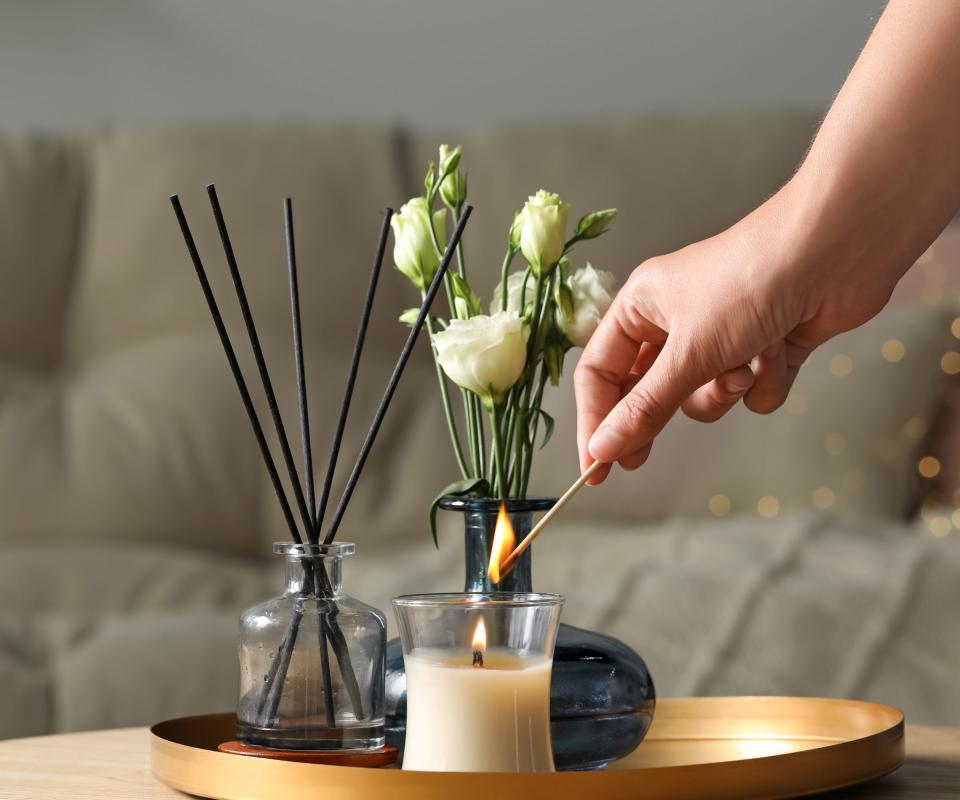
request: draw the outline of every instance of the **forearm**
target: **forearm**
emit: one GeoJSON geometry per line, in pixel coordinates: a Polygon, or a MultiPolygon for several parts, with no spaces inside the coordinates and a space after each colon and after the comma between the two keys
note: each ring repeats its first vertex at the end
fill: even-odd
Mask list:
{"type": "Polygon", "coordinates": [[[956,0],[892,0],[826,117],[805,161],[785,191],[797,201],[793,205],[808,217],[802,222],[806,236],[815,238],[814,253],[843,263],[853,273],[868,273],[894,284],[945,226],[960,204],[960,2],[956,0]]]}

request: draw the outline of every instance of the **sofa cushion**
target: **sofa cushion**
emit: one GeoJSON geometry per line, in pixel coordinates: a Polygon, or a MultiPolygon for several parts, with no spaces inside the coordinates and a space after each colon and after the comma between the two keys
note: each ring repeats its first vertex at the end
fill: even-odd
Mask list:
{"type": "Polygon", "coordinates": [[[84,149],[70,140],[42,137],[0,135],[0,320],[0,363],[37,370],[49,370],[57,363],[62,349],[66,312],[74,283],[76,254],[82,230],[82,206],[86,185],[86,164],[84,149]]]}
{"type": "MultiPolygon", "coordinates": [[[[287,195],[294,199],[305,335],[345,349],[350,347],[375,248],[382,210],[402,197],[394,154],[394,134],[390,129],[353,126],[224,126],[121,129],[94,134],[89,138],[90,186],[85,217],[85,236],[69,327],[68,354],[78,364],[141,341],[175,332],[209,330],[208,314],[167,197],[178,192],[228,323],[239,331],[240,320],[222,250],[204,187],[214,181],[260,329],[289,336],[289,300],[281,202],[287,195]]],[[[387,268],[381,292],[386,297],[399,286],[402,279],[387,268]]],[[[383,326],[375,325],[371,337],[375,343],[383,326]]]]}
{"type": "MultiPolygon", "coordinates": [[[[941,368],[942,354],[953,347],[951,328],[955,305],[889,308],[862,328],[835,338],[816,351],[801,370],[787,403],[772,415],[758,416],[739,405],[718,422],[707,426],[678,414],[657,439],[648,462],[636,472],[615,471],[601,488],[582,492],[565,513],[586,518],[618,516],[633,519],[659,519],[672,515],[709,515],[712,501],[715,513],[756,512],[760,499],[766,497],[765,510],[824,507],[849,515],[904,517],[916,508],[928,482],[917,473],[918,460],[930,452],[929,435],[936,426],[948,377],[941,368]],[[883,355],[884,344],[893,339],[903,344],[904,356],[893,363],[883,355]]],[[[541,493],[556,493],[575,479],[577,467],[573,435],[576,420],[569,364],[564,384],[549,395],[544,407],[556,417],[557,433],[534,464],[534,488],[541,493]]]]}
{"type": "MultiPolygon", "coordinates": [[[[563,621],[615,635],[644,655],[661,695],[786,694],[864,698],[901,706],[914,723],[953,724],[960,722],[960,699],[954,684],[960,661],[960,617],[955,613],[960,583],[960,536],[936,537],[921,523],[845,521],[823,512],[805,511],[766,520],[747,514],[721,520],[681,519],[654,525],[558,520],[534,546],[534,587],[565,594],[563,621]]],[[[23,715],[0,715],[0,737],[69,729],[149,724],[163,718],[231,709],[235,702],[237,617],[242,609],[281,591],[280,564],[255,566],[189,550],[125,545],[59,546],[38,543],[0,550],[0,704],[23,715]],[[41,582],[35,565],[49,563],[41,582]]],[[[441,537],[439,553],[427,541],[375,555],[363,550],[345,564],[344,591],[387,612],[390,637],[395,633],[390,597],[409,592],[458,590],[463,582],[463,557],[460,536],[441,537]]]]}

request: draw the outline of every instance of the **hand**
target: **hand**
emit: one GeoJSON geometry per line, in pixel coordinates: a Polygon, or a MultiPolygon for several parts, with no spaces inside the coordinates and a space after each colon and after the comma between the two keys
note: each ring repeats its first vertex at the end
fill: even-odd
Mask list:
{"type": "MultiPolygon", "coordinates": [[[[810,213],[809,188],[799,177],[756,211],[725,232],[670,254],[650,259],[637,268],[618,295],[582,355],[574,375],[578,412],[578,443],[582,470],[595,460],[620,463],[625,469],[637,469],[647,458],[654,438],[680,407],[691,419],[714,422],[742,399],[751,411],[769,414],[784,402],[798,371],[813,349],[834,335],[862,324],[884,307],[902,271],[884,267],[878,253],[884,249],[882,232],[856,241],[843,224],[831,224],[821,215],[810,213]]],[[[590,482],[600,483],[610,469],[603,469],[590,482]]]]}

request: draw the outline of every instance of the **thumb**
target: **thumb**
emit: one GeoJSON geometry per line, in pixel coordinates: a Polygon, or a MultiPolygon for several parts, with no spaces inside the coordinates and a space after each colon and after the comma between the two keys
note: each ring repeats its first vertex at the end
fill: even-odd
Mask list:
{"type": "Polygon", "coordinates": [[[648,371],[611,411],[590,439],[588,447],[593,459],[604,462],[613,462],[650,444],[690,394],[709,379],[694,364],[689,347],[668,336],[667,342],[648,371]]]}

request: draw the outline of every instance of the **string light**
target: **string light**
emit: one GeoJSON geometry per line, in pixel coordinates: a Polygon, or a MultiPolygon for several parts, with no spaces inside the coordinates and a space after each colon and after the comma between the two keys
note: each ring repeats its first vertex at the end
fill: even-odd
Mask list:
{"type": "Polygon", "coordinates": [[[925,456],[917,462],[917,470],[922,477],[930,479],[936,477],[939,473],[941,468],[939,460],[932,456],[925,456]]]}
{"type": "Polygon", "coordinates": [[[933,534],[940,538],[947,536],[952,530],[953,526],[950,519],[945,516],[935,516],[929,521],[929,526],[933,534]]]}
{"type": "Polygon", "coordinates": [[[832,507],[835,501],[835,493],[830,487],[819,487],[814,490],[812,495],[813,503],[817,508],[824,509],[832,507]]]}
{"type": "Polygon", "coordinates": [[[903,343],[897,339],[889,339],[881,346],[881,353],[883,357],[887,362],[894,363],[898,362],[903,359],[906,349],[903,343]]]}
{"type": "Polygon", "coordinates": [[[845,437],[839,433],[830,433],[824,439],[823,444],[824,448],[830,455],[837,456],[841,455],[846,451],[847,445],[845,437]]]}
{"type": "Polygon", "coordinates": [[[852,360],[848,355],[842,354],[837,354],[831,358],[829,367],[832,374],[837,377],[847,377],[853,372],[853,364],[852,360]]]}
{"type": "Polygon", "coordinates": [[[732,505],[729,497],[722,494],[717,494],[710,497],[708,503],[708,508],[711,514],[716,517],[723,517],[729,514],[732,505]]]}
{"type": "Polygon", "coordinates": [[[921,416],[915,416],[908,419],[904,424],[901,430],[902,435],[910,441],[919,441],[926,435],[928,427],[926,422],[921,416]]]}
{"type": "Polygon", "coordinates": [[[777,516],[780,510],[780,502],[775,496],[762,496],[757,503],[757,513],[764,518],[773,518],[777,516]]]}
{"type": "Polygon", "coordinates": [[[953,375],[960,373],[960,352],[953,351],[949,351],[942,356],[940,364],[941,368],[946,374],[953,375]]]}

